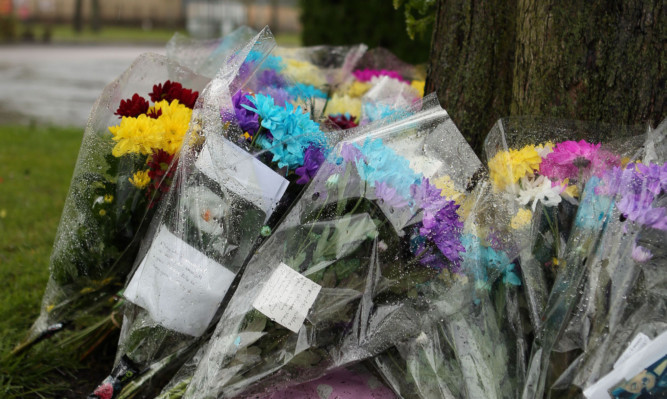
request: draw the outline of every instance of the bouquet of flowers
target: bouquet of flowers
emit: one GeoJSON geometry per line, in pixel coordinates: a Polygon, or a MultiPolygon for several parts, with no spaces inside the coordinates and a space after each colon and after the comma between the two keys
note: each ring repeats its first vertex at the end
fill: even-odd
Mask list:
{"type": "MultiPolygon", "coordinates": [[[[308,105],[310,98],[283,77],[273,73],[272,81],[280,81],[280,88],[265,84],[267,74],[279,60],[270,54],[275,43],[266,29],[231,58],[202,94],[201,107],[195,110],[194,122],[179,162],[175,177],[177,182],[154,223],[123,296],[133,303],[126,311],[115,370],[133,369],[136,377],[143,370],[151,370],[122,394],[128,396],[148,386],[148,377],[162,376],[187,358],[189,352],[201,342],[236,275],[241,272],[247,258],[259,240],[269,235],[274,224],[323,162],[333,141],[298,103],[308,105]],[[270,93],[274,93],[280,89],[284,95],[278,105],[270,93]]],[[[113,387],[113,396],[131,381],[127,378],[122,380],[116,370],[95,392],[98,398],[113,387]]]]}
{"type": "MultiPolygon", "coordinates": [[[[490,179],[497,192],[502,193],[514,209],[511,223],[512,233],[519,249],[520,266],[525,287],[530,320],[534,331],[540,328],[550,288],[563,265],[567,241],[584,186],[589,179],[612,167],[621,165],[626,154],[618,151],[620,145],[601,145],[609,142],[610,132],[608,127],[580,122],[516,117],[499,120],[487,137],[485,143],[490,179]]],[[[619,144],[625,138],[636,137],[637,129],[620,127],[614,129],[614,137],[619,144]]]]}
{"type": "Polygon", "coordinates": [[[375,367],[402,398],[514,398],[522,383],[526,347],[519,315],[518,289],[521,285],[516,249],[510,233],[511,209],[494,190],[488,181],[480,181],[473,192],[459,197],[461,216],[464,220],[460,271],[450,279],[440,279],[420,286],[420,294],[431,305],[419,314],[422,331],[417,337],[400,342],[373,360],[375,367]]]}
{"type": "Polygon", "coordinates": [[[155,205],[171,182],[172,164],[189,123],[193,105],[206,79],[161,56],[145,53],[122,76],[107,86],[92,109],[56,237],[50,263],[50,277],[45,291],[41,313],[25,340],[15,351],[18,352],[62,329],[65,324],[99,314],[94,309],[110,307],[108,300],[121,288],[132,265],[147,223],[155,209],[155,205]]]}
{"type": "Polygon", "coordinates": [[[443,109],[428,104],[421,112],[392,123],[365,131],[355,139],[342,143],[320,168],[310,185],[270,238],[266,240],[252,258],[209,343],[194,359],[192,366],[198,364],[196,371],[186,366],[164,393],[164,397],[176,396],[189,384],[185,397],[208,397],[248,395],[279,387],[286,384],[320,377],[327,370],[371,357],[398,341],[416,334],[414,308],[423,305],[416,292],[419,284],[456,272],[460,268],[461,226],[456,203],[443,195],[437,184],[454,191],[463,191],[481,165],[477,159],[459,151],[466,143],[443,109]]]}
{"type": "MultiPolygon", "coordinates": [[[[661,244],[667,236],[667,212],[664,206],[665,184],[664,150],[659,157],[655,156],[655,137],[664,136],[665,123],[656,136],[650,135],[643,147],[635,147],[637,160],[605,170],[600,176],[589,179],[585,189],[568,246],[565,268],[557,278],[547,306],[544,325],[532,354],[529,383],[524,391],[524,397],[539,395],[549,389],[555,393],[571,394],[579,389],[587,388],[583,393],[588,397],[599,397],[600,392],[613,392],[614,397],[635,394],[664,392],[664,384],[657,382],[638,387],[623,383],[623,379],[630,380],[635,376],[624,367],[635,360],[643,368],[650,366],[652,361],[641,363],[648,355],[633,356],[632,351],[637,352],[642,340],[649,341],[667,329],[664,318],[665,282],[660,269],[664,256],[661,244]],[[598,384],[590,385],[609,371],[613,371],[598,384]],[[629,352],[617,361],[625,348],[629,352]]],[[[667,354],[667,348],[657,340],[649,345],[659,355],[657,360],[667,354]]]]}

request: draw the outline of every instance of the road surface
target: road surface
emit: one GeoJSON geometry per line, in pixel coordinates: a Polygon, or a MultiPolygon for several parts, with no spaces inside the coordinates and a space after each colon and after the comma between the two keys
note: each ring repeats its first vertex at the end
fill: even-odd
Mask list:
{"type": "Polygon", "coordinates": [[[104,87],[128,68],[136,57],[145,52],[165,53],[164,47],[108,46],[70,46],[44,45],[14,46],[0,46],[0,124],[14,123],[29,124],[34,123],[81,127],[85,126],[92,106],[104,87]]]}

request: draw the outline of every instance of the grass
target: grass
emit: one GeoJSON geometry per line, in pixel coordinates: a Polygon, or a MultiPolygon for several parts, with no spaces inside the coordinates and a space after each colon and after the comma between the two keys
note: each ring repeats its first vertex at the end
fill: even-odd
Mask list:
{"type": "MultiPolygon", "coordinates": [[[[78,33],[73,30],[71,25],[60,24],[50,25],[50,42],[56,44],[115,44],[122,43],[143,44],[164,45],[177,32],[188,34],[182,29],[166,29],[158,28],[145,30],[139,27],[121,26],[105,26],[98,32],[93,32],[89,27],[85,27],[83,31],[78,33]]],[[[277,44],[283,46],[292,47],[301,45],[301,38],[299,33],[281,33],[276,36],[277,44]]],[[[32,33],[36,41],[42,41],[44,37],[47,27],[43,24],[36,24],[31,27],[32,33]]],[[[18,30],[19,36],[29,29],[27,26],[19,26],[18,30]]]]}
{"type": "Polygon", "coordinates": [[[39,345],[36,349],[19,358],[11,358],[6,355],[24,335],[38,315],[44,290],[48,277],[48,261],[83,133],[82,129],[14,126],[0,126],[0,232],[0,280],[3,284],[0,305],[0,397],[6,398],[31,397],[51,397],[67,387],[68,373],[78,365],[52,345],[39,345]]]}

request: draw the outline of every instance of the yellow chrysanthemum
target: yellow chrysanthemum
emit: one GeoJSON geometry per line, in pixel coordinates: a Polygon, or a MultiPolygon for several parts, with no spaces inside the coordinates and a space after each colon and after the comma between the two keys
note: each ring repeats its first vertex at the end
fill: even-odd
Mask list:
{"type": "Polygon", "coordinates": [[[105,195],[104,195],[103,199],[105,203],[111,203],[113,200],[113,195],[107,194],[105,195]]]}
{"type": "Polygon", "coordinates": [[[345,114],[346,112],[353,116],[358,118],[361,114],[361,101],[357,98],[353,98],[347,95],[341,95],[336,92],[329,101],[326,107],[325,114],[328,115],[345,114]]]}
{"type": "Polygon", "coordinates": [[[156,126],[156,130],[160,135],[160,143],[156,148],[164,150],[171,155],[177,152],[183,143],[183,139],[187,131],[192,114],[192,110],[184,105],[175,100],[170,103],[164,100],[155,104],[156,110],[161,110],[161,115],[155,120],[156,126]]]}
{"type": "Polygon", "coordinates": [[[565,189],[561,193],[572,198],[578,198],[579,196],[579,190],[577,186],[575,185],[569,185],[569,178],[565,178],[560,185],[565,189]]]}
{"type": "Polygon", "coordinates": [[[456,190],[454,183],[450,177],[446,175],[443,176],[432,180],[432,184],[437,188],[441,190],[441,196],[445,197],[449,200],[455,201],[460,206],[464,197],[462,193],[456,190]]]}
{"type": "Polygon", "coordinates": [[[135,118],[131,117],[123,117],[120,125],[110,127],[109,129],[117,143],[111,153],[117,157],[132,153],[150,155],[154,149],[161,149],[172,155],[179,150],[188,127],[192,113],[191,109],[175,100],[170,103],[164,100],[155,104],[152,108],[154,112],[161,112],[160,116],[156,119],[143,114],[135,118]]]}
{"type": "Polygon", "coordinates": [[[148,169],[144,171],[139,171],[134,174],[132,178],[129,178],[130,183],[136,187],[140,189],[144,188],[149,184],[151,180],[148,173],[148,169]]]}
{"type": "Polygon", "coordinates": [[[521,229],[525,227],[529,224],[532,219],[533,214],[532,214],[531,210],[527,209],[520,209],[512,218],[510,224],[511,228],[517,230],[521,229]]]}
{"type": "Polygon", "coordinates": [[[152,149],[158,146],[160,138],[156,130],[155,120],[143,114],[135,118],[133,117],[123,117],[119,126],[108,127],[113,136],[113,140],[117,142],[112,151],[112,153],[116,158],[126,154],[138,154],[149,155],[152,151],[152,149]]]}
{"type": "Polygon", "coordinates": [[[411,87],[415,89],[418,93],[420,97],[424,97],[425,81],[423,80],[415,80],[411,82],[411,87]]]}
{"type": "Polygon", "coordinates": [[[354,98],[358,98],[363,96],[372,86],[368,83],[357,81],[356,80],[351,84],[350,84],[347,90],[346,94],[354,98]]]}
{"type": "Polygon", "coordinates": [[[519,150],[511,149],[508,151],[500,151],[489,161],[488,165],[491,179],[496,189],[501,190],[517,182],[524,176],[533,176],[535,172],[539,171],[539,167],[542,160],[538,153],[537,148],[533,145],[528,145],[519,150]]]}
{"type": "Polygon", "coordinates": [[[317,87],[321,87],[327,84],[326,79],[318,68],[310,62],[293,59],[285,59],[287,66],[284,71],[284,74],[289,78],[297,82],[310,85],[317,87]]]}

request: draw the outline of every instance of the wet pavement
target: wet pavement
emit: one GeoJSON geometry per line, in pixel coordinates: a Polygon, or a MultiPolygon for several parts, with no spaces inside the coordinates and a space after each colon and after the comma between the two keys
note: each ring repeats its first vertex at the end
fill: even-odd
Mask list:
{"type": "Polygon", "coordinates": [[[165,53],[164,47],[106,46],[32,46],[0,46],[0,124],[18,123],[23,124],[48,124],[83,127],[87,121],[91,108],[105,86],[111,82],[130,66],[133,60],[142,53],[147,52],[165,53]]]}

